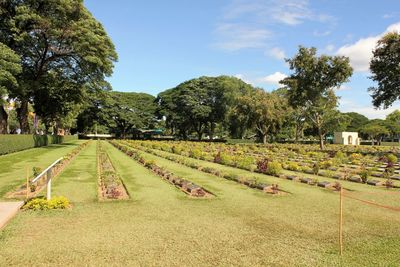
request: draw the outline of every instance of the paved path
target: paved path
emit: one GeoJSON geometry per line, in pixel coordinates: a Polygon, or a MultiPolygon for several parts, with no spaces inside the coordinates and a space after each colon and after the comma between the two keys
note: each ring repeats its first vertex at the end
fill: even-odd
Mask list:
{"type": "Polygon", "coordinates": [[[15,216],[24,203],[23,201],[18,201],[20,202],[0,202],[0,229],[2,229],[7,223],[7,222],[15,216]]]}

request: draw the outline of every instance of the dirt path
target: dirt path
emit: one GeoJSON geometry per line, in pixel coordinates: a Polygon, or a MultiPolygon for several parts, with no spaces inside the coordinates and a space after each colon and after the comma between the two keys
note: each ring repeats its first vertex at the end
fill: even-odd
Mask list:
{"type": "Polygon", "coordinates": [[[6,225],[8,221],[14,217],[17,213],[24,203],[23,201],[19,201],[17,202],[0,202],[0,229],[6,225]]]}

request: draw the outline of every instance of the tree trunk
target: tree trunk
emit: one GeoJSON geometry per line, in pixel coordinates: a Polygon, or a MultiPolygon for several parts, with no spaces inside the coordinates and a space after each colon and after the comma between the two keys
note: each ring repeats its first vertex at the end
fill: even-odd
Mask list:
{"type": "Polygon", "coordinates": [[[323,150],[324,148],[324,134],[323,134],[321,129],[319,127],[318,131],[320,144],[320,149],[323,150]]]}
{"type": "Polygon", "coordinates": [[[268,143],[267,142],[267,134],[262,134],[263,145],[264,144],[268,143]]]}
{"type": "Polygon", "coordinates": [[[203,132],[202,129],[202,124],[203,123],[199,122],[196,128],[196,131],[198,136],[198,140],[201,141],[202,139],[203,132]]]}
{"type": "Polygon", "coordinates": [[[20,107],[16,109],[17,113],[17,117],[20,125],[21,133],[24,134],[29,134],[30,132],[30,130],[28,118],[28,101],[26,100],[21,100],[20,107]]]}
{"type": "Polygon", "coordinates": [[[0,134],[7,134],[8,132],[7,125],[8,127],[8,115],[6,111],[5,110],[3,105],[0,105],[0,134]]]}
{"type": "Polygon", "coordinates": [[[210,123],[210,131],[209,136],[210,140],[213,140],[214,136],[215,127],[215,123],[211,122],[213,123],[210,123]]]}
{"type": "Polygon", "coordinates": [[[300,126],[296,125],[295,130],[295,143],[298,143],[299,139],[299,127],[300,126]]]}

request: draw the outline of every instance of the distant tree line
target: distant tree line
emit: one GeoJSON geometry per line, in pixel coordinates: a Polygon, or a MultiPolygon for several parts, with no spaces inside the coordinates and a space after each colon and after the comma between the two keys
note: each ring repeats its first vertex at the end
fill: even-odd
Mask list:
{"type": "MultiPolygon", "coordinates": [[[[123,138],[138,137],[143,129],[162,129],[164,134],[183,139],[252,138],[264,143],[281,140],[299,141],[309,137],[318,139],[322,149],[327,135],[336,131],[357,131],[367,138],[380,140],[384,137],[396,138],[400,131],[400,111],[395,111],[384,120],[370,120],[357,112],[341,113],[338,109],[338,100],[335,91],[351,77],[353,71],[347,57],[322,55],[318,54],[316,48],[299,47],[298,53],[286,61],[289,65],[291,74],[281,81],[282,87],[269,92],[246,83],[237,78],[228,76],[208,77],[204,76],[186,81],[155,96],[143,93],[114,92],[104,78],[112,74],[113,64],[117,59],[114,45],[102,26],[84,6],[82,0],[55,1],[51,0],[2,0],[0,5],[0,134],[10,132],[10,128],[19,127],[23,133],[31,133],[40,128],[47,132],[62,129],[72,132],[82,132],[113,133],[123,138]]],[[[387,108],[400,97],[400,33],[393,32],[382,37],[374,51],[370,66],[372,74],[371,79],[376,82],[376,87],[369,88],[375,107],[387,108]]]]}

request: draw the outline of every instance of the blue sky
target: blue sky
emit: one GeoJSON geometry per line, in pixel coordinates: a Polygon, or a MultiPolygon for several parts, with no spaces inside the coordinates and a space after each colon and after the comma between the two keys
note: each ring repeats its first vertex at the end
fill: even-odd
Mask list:
{"type": "Polygon", "coordinates": [[[112,39],[119,55],[119,60],[115,65],[113,77],[108,78],[114,90],[123,91],[145,92],[155,95],[186,80],[201,76],[232,75],[269,91],[279,87],[278,81],[291,73],[284,59],[293,56],[297,51],[299,45],[316,47],[320,53],[349,56],[354,70],[351,80],[336,91],[341,98],[339,107],[342,112],[354,111],[365,115],[370,118],[384,118],[384,116],[400,106],[399,102],[386,110],[374,110],[367,89],[373,85],[368,68],[371,52],[379,38],[387,31],[400,31],[400,2],[396,0],[321,0],[317,1],[301,0],[204,0],[198,1],[176,0],[151,0],[143,1],[121,0],[116,1],[102,0],[85,0],[85,5],[103,25],[112,39]]]}

